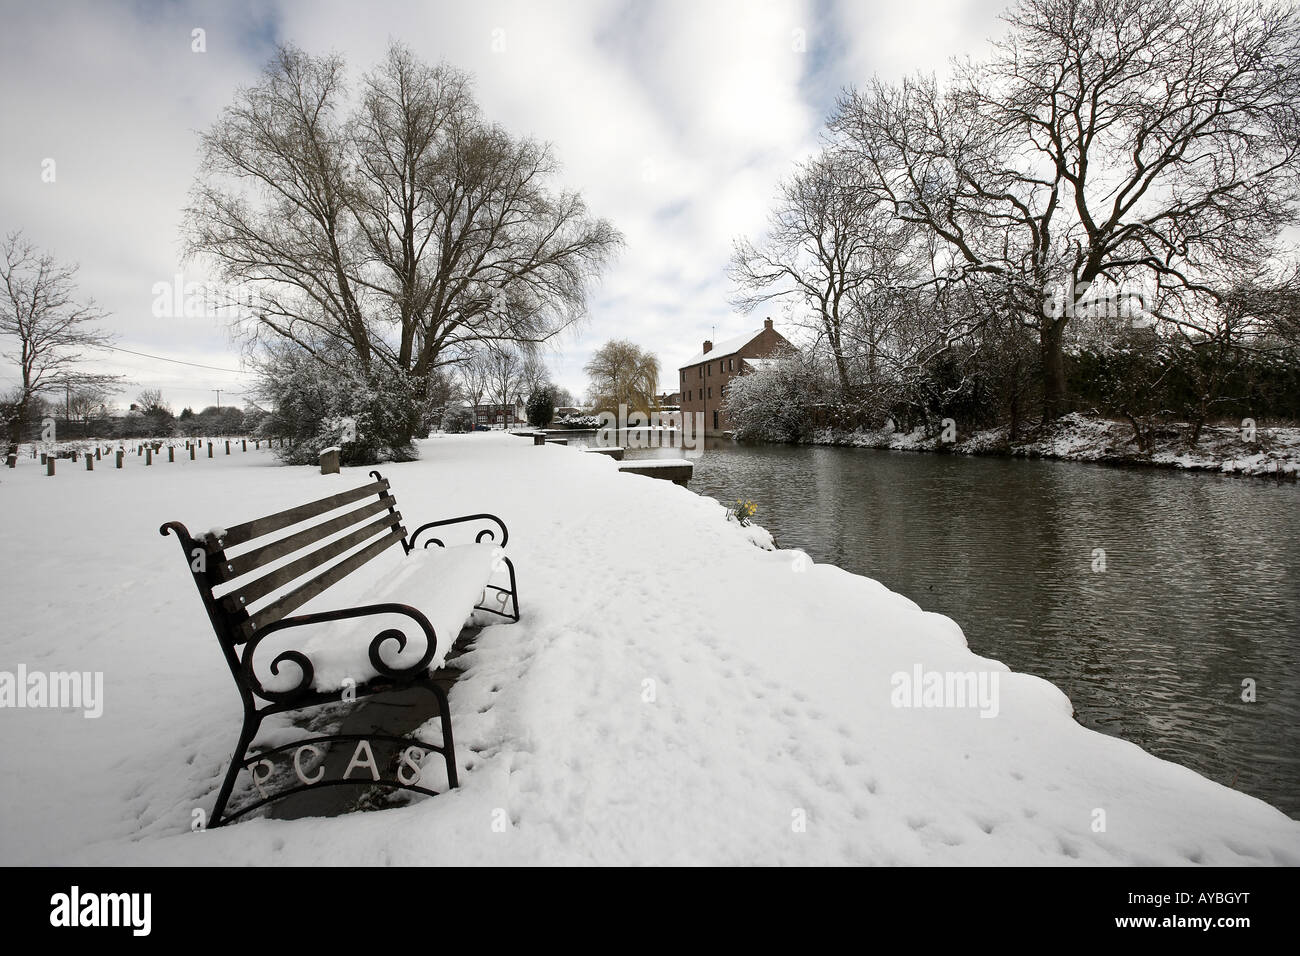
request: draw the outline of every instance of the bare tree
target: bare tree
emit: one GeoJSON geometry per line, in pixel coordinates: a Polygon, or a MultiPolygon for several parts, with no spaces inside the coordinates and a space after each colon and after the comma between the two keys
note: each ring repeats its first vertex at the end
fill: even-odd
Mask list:
{"type": "Polygon", "coordinates": [[[486,350],[480,350],[456,365],[456,372],[460,392],[472,406],[482,405],[489,390],[491,367],[486,350]]]}
{"type": "Polygon", "coordinates": [[[213,260],[226,281],[259,289],[245,332],[288,341],[329,363],[339,353],[361,365],[420,379],[488,341],[542,342],[569,326],[583,314],[587,285],[622,242],[608,222],[590,217],[580,195],[550,188],[558,166],[548,146],[512,135],[481,118],[466,75],[445,65],[429,67],[395,43],[382,63],[361,80],[359,108],[345,118],[344,65],[339,57],[313,57],[291,46],[280,49],[259,83],[241,91],[202,140],[203,164],[187,213],[188,252],[213,260]]]}
{"type": "Polygon", "coordinates": [[[77,265],[58,262],[53,255],[41,252],[18,232],[8,234],[0,245],[0,280],[4,281],[5,293],[0,310],[0,337],[6,349],[2,356],[18,365],[19,383],[14,392],[8,426],[9,452],[16,450],[35,401],[47,393],[87,388],[106,389],[116,386],[121,377],[87,371],[80,366],[85,351],[110,344],[112,336],[94,326],[106,317],[91,300],[78,298],[76,288],[77,265]]]}
{"type": "Polygon", "coordinates": [[[617,412],[620,405],[626,405],[629,411],[648,412],[657,407],[656,396],[659,373],[659,362],[653,354],[626,340],[611,340],[597,350],[584,368],[590,379],[588,399],[594,410],[617,412]]]}
{"type": "Polygon", "coordinates": [[[825,344],[832,359],[842,395],[852,397],[858,383],[849,342],[849,326],[856,318],[860,330],[870,309],[891,287],[916,280],[916,265],[909,253],[916,227],[892,216],[893,209],[865,187],[860,170],[845,154],[828,150],[800,167],[783,185],[765,237],[758,245],[746,239],[736,242],[730,275],[738,288],[732,304],[745,311],[774,298],[785,298],[797,306],[796,317],[807,316],[816,339],[825,344]]]}
{"type": "Polygon", "coordinates": [[[535,350],[529,350],[524,354],[522,367],[520,371],[521,384],[520,391],[525,398],[530,397],[541,388],[550,384],[550,373],[541,355],[535,350]]]}
{"type": "Polygon", "coordinates": [[[841,146],[858,161],[874,193],[892,205],[895,215],[940,237],[945,245],[942,273],[957,276],[981,272],[1000,278],[1020,320],[1038,332],[1045,417],[1062,413],[1067,400],[1062,346],[1066,325],[1094,282],[1155,285],[1157,299],[1166,291],[1219,294],[1206,280],[1207,270],[1249,264],[1267,254],[1282,227],[1295,221],[1300,150],[1300,11],[1289,5],[1249,0],[1022,0],[1006,17],[1012,29],[987,62],[959,65],[950,90],[924,78],[893,86],[879,82],[843,97],[831,126],[841,146]]]}
{"type": "Polygon", "coordinates": [[[82,387],[72,392],[69,404],[70,413],[72,417],[83,422],[87,422],[98,413],[101,417],[106,415],[109,392],[103,388],[95,387],[82,387]]]}
{"type": "Polygon", "coordinates": [[[1237,314],[1265,335],[1292,346],[1300,346],[1300,263],[1292,263],[1277,274],[1270,274],[1268,269],[1260,269],[1256,274],[1235,283],[1225,297],[1222,305],[1225,310],[1237,314]]]}
{"type": "Polygon", "coordinates": [[[508,424],[513,409],[525,386],[525,370],[528,359],[518,348],[510,344],[492,344],[484,351],[483,356],[486,372],[487,394],[493,404],[500,406],[508,424]]]}

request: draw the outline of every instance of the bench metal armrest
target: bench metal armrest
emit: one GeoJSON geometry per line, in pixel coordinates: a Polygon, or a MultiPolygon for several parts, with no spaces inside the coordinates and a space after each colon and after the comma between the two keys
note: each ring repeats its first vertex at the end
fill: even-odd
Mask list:
{"type": "Polygon", "coordinates": [[[284,690],[267,690],[254,673],[254,656],[260,643],[275,632],[290,628],[383,614],[396,614],[411,618],[422,630],[426,639],[426,650],[419,660],[407,667],[395,668],[384,663],[379,651],[387,641],[396,641],[399,654],[408,644],[407,634],[395,628],[386,629],[373,636],[368,649],[369,661],[379,675],[395,680],[406,680],[420,676],[437,656],[437,638],[434,628],[424,613],[409,605],[398,603],[381,603],[285,617],[271,624],[247,641],[241,656],[241,673],[251,691],[258,696],[277,703],[286,703],[310,694],[314,676],[314,667],[309,657],[301,650],[287,649],[278,654],[268,667],[272,675],[278,675],[281,663],[294,663],[300,670],[300,679],[294,687],[284,690]]]}
{"type": "MultiPolygon", "coordinates": [[[[486,538],[500,547],[504,547],[508,541],[508,530],[500,518],[491,514],[481,513],[440,520],[423,524],[409,536],[409,550],[415,550],[417,539],[421,533],[429,529],[481,520],[493,522],[500,530],[500,540],[497,540],[497,532],[491,528],[482,528],[475,537],[475,543],[482,543],[486,538]]],[[[422,546],[426,548],[433,544],[442,547],[447,547],[440,538],[430,537],[422,546]]]]}

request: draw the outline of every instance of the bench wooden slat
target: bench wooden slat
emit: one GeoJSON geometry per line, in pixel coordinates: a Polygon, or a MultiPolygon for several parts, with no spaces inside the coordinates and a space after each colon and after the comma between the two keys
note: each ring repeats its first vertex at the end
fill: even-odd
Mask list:
{"type": "Polygon", "coordinates": [[[285,616],[325,590],[393,545],[399,543],[405,535],[405,529],[398,526],[360,551],[334,566],[258,611],[240,625],[240,630],[245,639],[285,616]]]}
{"type": "Polygon", "coordinates": [[[400,514],[386,512],[383,516],[305,555],[255,579],[223,596],[222,601],[228,611],[235,611],[246,607],[299,577],[341,555],[370,538],[399,524],[401,520],[400,514]]]}
{"type": "Polygon", "coordinates": [[[231,557],[214,567],[215,579],[222,584],[230,581],[317,541],[396,506],[394,497],[386,495],[363,507],[237,556],[231,557]]]}
{"type": "Polygon", "coordinates": [[[230,548],[362,499],[370,495],[388,491],[389,483],[385,479],[280,512],[227,528],[225,536],[221,539],[223,548],[230,548]]]}

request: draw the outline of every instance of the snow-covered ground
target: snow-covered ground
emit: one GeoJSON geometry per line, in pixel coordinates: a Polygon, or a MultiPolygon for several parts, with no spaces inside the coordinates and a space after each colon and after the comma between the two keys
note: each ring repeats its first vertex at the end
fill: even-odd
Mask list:
{"type": "Polygon", "coordinates": [[[727,520],[724,506],[667,482],[619,473],[613,460],[498,433],[479,433],[424,441],[421,461],[384,467],[409,529],[424,520],[479,511],[497,512],[509,526],[524,619],[484,630],[451,694],[462,788],[395,809],[327,819],[255,820],[208,832],[190,832],[192,812],[209,808],[239,727],[240,703],[174,539],[157,534],[163,520],[181,519],[194,531],[245,520],[369,481],[362,468],[322,477],[315,469],[279,467],[267,452],[89,473],[70,466],[49,479],[31,459],[0,473],[0,580],[5,588],[0,670],[103,671],[103,716],[39,709],[0,709],[0,863],[439,864],[492,863],[933,864],[1300,864],[1300,824],[1262,802],[1077,724],[1057,687],[970,653],[958,626],[871,581],[790,551],[764,550],[765,535],[727,520]],[[937,707],[905,685],[918,673],[970,674],[989,695],[978,706],[937,707]]]}
{"type": "Polygon", "coordinates": [[[1252,433],[1240,427],[1206,426],[1196,447],[1189,447],[1186,437],[1191,431],[1188,425],[1173,425],[1162,429],[1149,453],[1139,452],[1129,424],[1072,413],[1060,419],[1046,433],[1011,444],[1005,427],[984,430],[946,440],[942,431],[917,429],[910,432],[888,430],[863,430],[849,433],[824,430],[814,437],[815,443],[851,445],[908,451],[944,451],[968,454],[1004,454],[1065,460],[1143,464],[1253,476],[1294,478],[1300,474],[1300,427],[1258,427],[1252,433]]]}

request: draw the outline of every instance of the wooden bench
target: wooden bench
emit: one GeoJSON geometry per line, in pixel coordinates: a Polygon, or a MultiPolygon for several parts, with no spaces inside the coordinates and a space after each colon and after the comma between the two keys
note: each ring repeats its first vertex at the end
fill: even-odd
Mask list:
{"type": "Polygon", "coordinates": [[[159,534],[175,533],[245,707],[243,727],[207,826],[218,827],[273,801],[315,787],[342,785],[380,786],[434,795],[438,792],[422,784],[418,766],[428,750],[441,754],[449,788],[458,785],[451,723],[445,691],[431,677],[476,611],[518,622],[519,610],[514,566],[504,554],[509,531],[494,514],[474,514],[422,524],[408,536],[387,480],[374,470],[371,483],[257,519],[192,536],[180,521],[162,524],[159,534]],[[263,722],[269,715],[336,704],[407,687],[425,688],[436,698],[442,735],[440,743],[389,735],[324,734],[252,751],[263,722]],[[344,779],[324,780],[325,746],[337,742],[356,747],[344,779]],[[434,528],[483,524],[470,544],[448,547],[440,537],[419,538],[434,528]],[[403,766],[387,780],[379,773],[372,743],[401,748],[403,766]],[[313,598],[346,581],[353,584],[349,606],[318,610],[313,598]],[[257,795],[229,813],[234,784],[247,769],[257,795]],[[265,785],[275,774],[275,760],[291,758],[292,774],[280,772],[290,785],[269,794],[265,785]],[[397,560],[378,558],[400,543],[403,553],[397,560]],[[257,660],[258,651],[269,638],[268,650],[257,660]],[[303,767],[304,754],[319,766],[303,767]],[[508,576],[508,586],[491,582],[508,576]]]}

